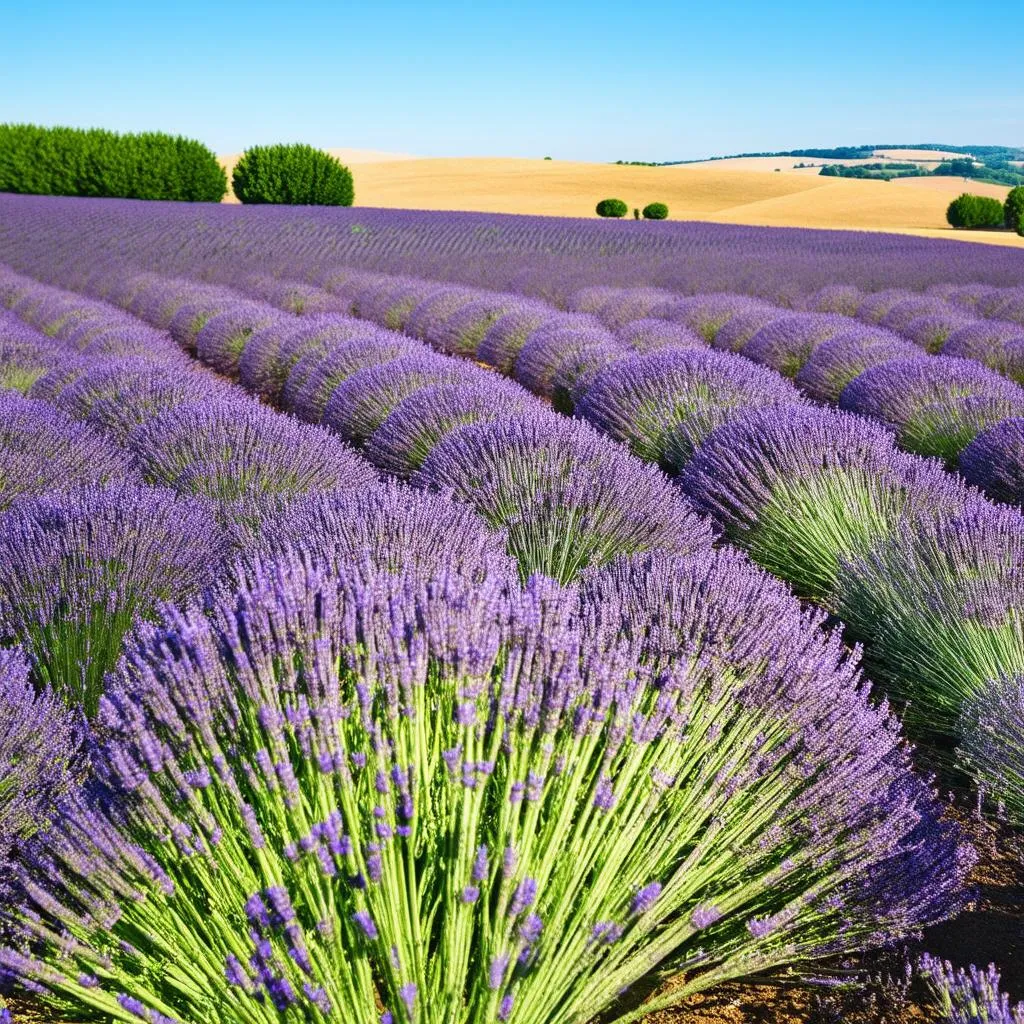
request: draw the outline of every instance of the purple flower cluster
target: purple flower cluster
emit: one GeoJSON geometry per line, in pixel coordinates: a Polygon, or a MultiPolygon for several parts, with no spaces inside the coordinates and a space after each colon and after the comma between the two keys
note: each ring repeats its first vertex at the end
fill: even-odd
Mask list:
{"type": "Polygon", "coordinates": [[[1024,1002],[1011,1007],[1008,995],[1000,991],[1001,976],[992,963],[984,971],[972,964],[966,969],[956,968],[949,962],[924,954],[918,963],[918,971],[931,987],[945,1024],[1024,1024],[1024,1002]]]}
{"type": "Polygon", "coordinates": [[[1024,506],[1024,416],[1004,420],[978,434],[962,452],[959,462],[959,470],[967,481],[983,489],[993,500],[1024,506]]]}

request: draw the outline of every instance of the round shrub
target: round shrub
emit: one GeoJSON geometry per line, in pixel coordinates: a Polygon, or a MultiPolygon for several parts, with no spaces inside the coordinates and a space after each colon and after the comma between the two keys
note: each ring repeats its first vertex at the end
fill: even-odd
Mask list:
{"type": "Polygon", "coordinates": [[[1021,222],[1024,217],[1024,184],[1010,190],[1004,203],[1004,223],[1007,228],[1021,233],[1021,222]]]}
{"type": "Polygon", "coordinates": [[[643,218],[647,220],[662,220],[667,219],[669,212],[667,205],[660,202],[655,202],[647,205],[643,208],[642,213],[643,218]]]}
{"type": "Polygon", "coordinates": [[[958,467],[965,479],[984,490],[989,496],[997,501],[1024,505],[1024,417],[1011,417],[1000,421],[977,435],[961,454],[958,467]]]}
{"type": "Polygon", "coordinates": [[[355,200],[352,173],[334,157],[327,153],[305,144],[278,145],[256,146],[245,151],[234,168],[231,180],[236,197],[244,204],[330,205],[351,206],[355,200]]]}
{"type": "Polygon", "coordinates": [[[972,229],[979,229],[1003,227],[1005,215],[1003,205],[993,198],[964,193],[950,203],[947,209],[947,222],[955,228],[972,229]]]}
{"type": "Polygon", "coordinates": [[[626,203],[619,199],[609,198],[601,201],[597,204],[596,211],[598,216],[610,218],[622,218],[627,214],[628,210],[626,203]]]}

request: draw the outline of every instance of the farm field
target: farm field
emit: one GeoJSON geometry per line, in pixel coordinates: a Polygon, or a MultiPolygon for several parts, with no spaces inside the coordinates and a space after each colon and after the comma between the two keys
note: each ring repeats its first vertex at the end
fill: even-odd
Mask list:
{"type": "Polygon", "coordinates": [[[747,1024],[945,1022],[1024,1021],[1024,892],[1024,251],[914,236],[948,200],[935,178],[885,183],[705,168],[604,167],[556,162],[406,160],[360,165],[360,208],[219,205],[0,195],[0,937],[0,977],[14,983],[13,1020],[244,1024],[331,1020],[409,1024],[747,1024]],[[579,195],[649,187],[676,219],[636,224],[575,217],[579,195]],[[876,230],[898,207],[906,234],[876,230]]]}
{"type": "MultiPolygon", "coordinates": [[[[593,217],[596,200],[610,195],[622,198],[630,208],[654,201],[666,202],[674,220],[698,220],[754,225],[893,231],[1024,248],[1024,238],[1011,232],[954,231],[946,225],[945,214],[949,202],[964,191],[1004,199],[1009,188],[949,178],[911,178],[888,182],[820,177],[816,170],[778,174],[766,169],[734,169],[728,160],[662,167],[630,166],[505,158],[410,158],[375,162],[357,156],[359,205],[371,207],[434,210],[460,210],[563,217],[593,217]]],[[[784,164],[788,158],[751,158],[784,164]]]]}

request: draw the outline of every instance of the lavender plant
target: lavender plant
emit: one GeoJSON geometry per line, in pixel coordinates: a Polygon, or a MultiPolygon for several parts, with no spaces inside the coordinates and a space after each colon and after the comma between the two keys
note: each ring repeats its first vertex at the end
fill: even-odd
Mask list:
{"type": "Polygon", "coordinates": [[[984,490],[995,501],[1024,505],[1024,416],[1004,420],[978,434],[961,454],[958,467],[965,479],[984,490]]]}
{"type": "Polygon", "coordinates": [[[956,968],[948,961],[942,961],[926,953],[919,961],[918,970],[929,983],[944,1020],[950,1024],[1024,1024],[1024,1002],[1011,1007],[1008,996],[1000,991],[1000,975],[993,964],[983,971],[972,964],[966,969],[956,968]]]}
{"type": "Polygon", "coordinates": [[[456,384],[470,380],[477,368],[444,358],[428,350],[422,350],[387,362],[382,365],[370,365],[353,373],[334,388],[326,402],[321,422],[346,441],[358,447],[364,445],[402,400],[431,385],[456,384]]]}
{"type": "Polygon", "coordinates": [[[453,431],[464,425],[517,415],[536,407],[530,395],[516,385],[499,379],[455,384],[430,385],[403,399],[370,437],[364,450],[368,460],[386,472],[401,478],[407,478],[420,468],[435,446],[453,431]]]}
{"type": "Polygon", "coordinates": [[[870,640],[864,656],[873,678],[880,680],[907,707],[906,718],[920,734],[954,736],[964,702],[984,694],[992,679],[1024,673],[1024,519],[1018,511],[978,501],[958,515],[945,514],[896,530],[887,542],[844,563],[837,588],[837,610],[856,636],[870,640]]]}
{"type": "Polygon", "coordinates": [[[623,441],[642,458],[679,472],[704,438],[739,409],[781,404],[799,404],[802,400],[794,387],[773,372],[732,355],[703,348],[697,349],[672,349],[634,357],[615,363],[599,373],[576,407],[577,414],[617,440],[623,441]]]}
{"type": "Polygon", "coordinates": [[[890,362],[867,369],[845,388],[840,397],[840,407],[872,417],[893,426],[902,446],[920,454],[938,456],[954,466],[961,452],[978,433],[1006,418],[1024,414],[1024,389],[972,361],[943,357],[890,362]]]}
{"type": "Polygon", "coordinates": [[[737,313],[726,321],[715,334],[712,344],[717,349],[734,352],[738,352],[763,328],[786,315],[786,311],[770,306],[754,306],[748,310],[737,313]]]}
{"type": "Polygon", "coordinates": [[[926,357],[926,353],[910,342],[876,328],[860,327],[838,335],[823,343],[815,350],[793,380],[811,398],[829,404],[837,404],[845,387],[862,373],[871,367],[897,361],[906,361],[926,357]]]}
{"type": "Polygon", "coordinates": [[[1024,827],[1024,674],[992,681],[965,702],[959,723],[960,745],[958,759],[967,772],[976,780],[982,792],[1016,825],[1024,827]]]}
{"type": "Polygon", "coordinates": [[[278,414],[241,395],[230,400],[181,405],[135,428],[127,443],[136,455],[142,474],[150,482],[200,496],[218,503],[228,514],[238,500],[268,495],[291,497],[312,491],[342,488],[357,490],[375,486],[377,475],[369,465],[331,433],[278,414]]]}
{"type": "Polygon", "coordinates": [[[227,377],[237,377],[242,353],[248,340],[255,331],[276,324],[286,325],[290,322],[286,316],[261,303],[239,300],[218,312],[206,321],[196,335],[196,351],[201,361],[227,377]]]}
{"type": "Polygon", "coordinates": [[[16,895],[11,858],[16,848],[44,827],[62,796],[70,788],[76,743],[73,719],[64,706],[49,691],[37,692],[30,679],[28,663],[18,649],[0,649],[0,829],[0,904],[12,905],[16,895]]]}
{"type": "Polygon", "coordinates": [[[706,348],[708,343],[693,330],[681,324],[654,318],[641,318],[627,323],[616,331],[617,336],[630,348],[642,353],[668,348],[676,349],[695,348],[706,348]]]}
{"type": "Polygon", "coordinates": [[[709,514],[728,536],[742,545],[758,563],[791,583],[799,594],[832,606],[840,563],[858,553],[871,551],[904,523],[950,515],[979,500],[976,492],[942,470],[941,464],[897,452],[890,433],[881,425],[854,415],[822,409],[781,405],[739,414],[710,434],[687,465],[679,481],[699,511],[709,514]]]}
{"type": "Polygon", "coordinates": [[[361,370],[385,364],[401,357],[420,351],[416,343],[390,334],[334,345],[323,355],[308,353],[292,367],[281,393],[281,404],[286,409],[307,422],[318,423],[322,420],[324,410],[333,392],[344,382],[361,370]]]}
{"type": "Polygon", "coordinates": [[[848,331],[856,325],[850,318],[834,314],[796,313],[775,319],[756,332],[743,346],[741,350],[744,356],[772,369],[789,378],[795,377],[820,344],[848,331]]]}
{"type": "Polygon", "coordinates": [[[68,703],[81,704],[90,715],[96,712],[105,674],[115,666],[125,634],[140,617],[152,616],[158,601],[188,599],[212,576],[227,553],[225,541],[204,504],[181,498],[170,491],[125,483],[102,488],[82,488],[17,501],[0,520],[0,635],[21,645],[31,661],[34,680],[60,694],[68,703]]]}
{"type": "Polygon", "coordinates": [[[77,423],[43,402],[24,398],[12,392],[0,393],[0,510],[6,509],[19,495],[39,495],[49,490],[72,486],[78,483],[102,483],[126,478],[134,474],[130,457],[88,425],[77,423]]]}
{"type": "Polygon", "coordinates": [[[681,980],[669,994],[618,1016],[623,1023],[721,981],[862,947],[950,913],[969,855],[914,775],[886,709],[873,707],[839,643],[824,639],[795,603],[728,555],[623,565],[589,580],[581,596],[536,578],[519,594],[505,583],[320,574],[299,554],[253,567],[251,583],[201,612],[167,610],[161,624],[141,630],[103,703],[102,789],[72,794],[28,865],[33,880],[24,909],[3,907],[29,945],[0,951],[0,965],[52,1008],[81,1020],[259,1022],[329,1018],[431,1022],[569,1024],[609,1009],[628,986],[673,970],[681,980]],[[664,631],[647,633],[648,598],[671,601],[664,631]],[[768,616],[759,604],[762,585],[784,616],[768,616]]]}
{"type": "Polygon", "coordinates": [[[711,529],[658,470],[638,462],[621,446],[581,423],[546,417],[523,417],[461,427],[438,444],[412,479],[414,486],[444,491],[469,504],[493,526],[508,530],[508,550],[518,561],[524,576],[540,572],[565,583],[573,579],[586,567],[600,565],[621,554],[653,550],[687,553],[710,545],[711,529]]]}
{"type": "Polygon", "coordinates": [[[477,359],[507,375],[511,374],[517,357],[532,332],[550,317],[550,312],[538,303],[522,302],[519,307],[506,312],[489,327],[483,338],[477,351],[477,359]]]}

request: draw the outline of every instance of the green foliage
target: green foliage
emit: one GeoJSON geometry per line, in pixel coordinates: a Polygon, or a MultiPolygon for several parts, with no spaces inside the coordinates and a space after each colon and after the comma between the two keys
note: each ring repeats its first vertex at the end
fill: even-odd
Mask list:
{"type": "Polygon", "coordinates": [[[948,223],[955,228],[994,228],[1004,226],[1004,206],[996,199],[964,193],[950,203],[946,214],[948,223]]]}
{"type": "Polygon", "coordinates": [[[601,201],[597,204],[596,211],[598,216],[603,217],[620,218],[625,216],[628,211],[626,203],[619,199],[609,198],[601,201]]]}
{"type": "Polygon", "coordinates": [[[227,178],[214,153],[198,141],[157,132],[123,135],[102,129],[48,128],[33,125],[5,124],[0,125],[0,192],[30,194],[219,202],[227,190],[227,178]]]}
{"type": "Polygon", "coordinates": [[[655,202],[647,205],[643,208],[642,213],[643,218],[649,220],[660,220],[667,219],[669,211],[666,204],[659,202],[655,202]]]}
{"type": "Polygon", "coordinates": [[[243,203],[258,204],[321,205],[351,206],[355,198],[351,171],[328,153],[305,144],[254,146],[244,153],[234,168],[232,183],[236,197],[243,203]]]}
{"type": "Polygon", "coordinates": [[[1017,233],[1022,236],[1024,236],[1024,213],[1022,213],[1017,226],[1017,233]]]}
{"type": "Polygon", "coordinates": [[[1024,215],[1024,184],[1011,189],[1004,203],[1004,224],[1009,229],[1019,231],[1019,226],[1024,215]]]}

